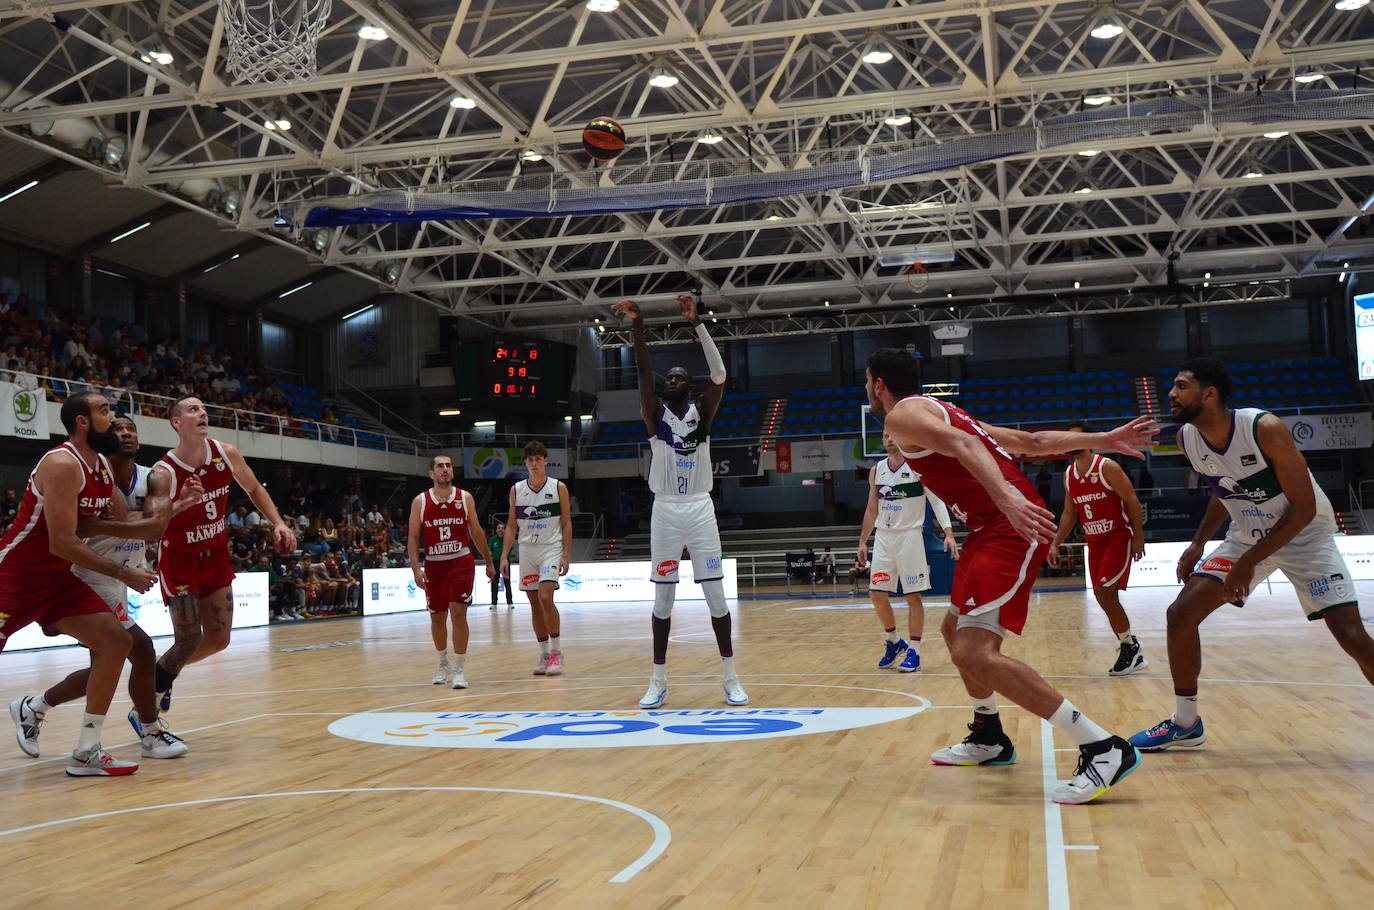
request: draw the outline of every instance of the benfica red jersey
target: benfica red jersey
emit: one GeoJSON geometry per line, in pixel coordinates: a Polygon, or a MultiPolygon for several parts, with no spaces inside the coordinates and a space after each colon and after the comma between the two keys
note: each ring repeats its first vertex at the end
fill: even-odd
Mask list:
{"type": "MultiPolygon", "coordinates": [[[[44,496],[35,489],[34,477],[38,469],[37,464],[29,478],[15,519],[0,541],[0,575],[17,574],[24,579],[31,581],[39,577],[70,571],[72,564],[52,554],[44,509],[44,496]]],[[[65,443],[50,450],[39,460],[38,465],[50,457],[72,457],[81,465],[85,480],[78,502],[78,518],[101,516],[108,509],[113,495],[113,479],[108,462],[103,455],[97,455],[96,466],[88,465],[73,445],[65,443]]]]}
{"type": "Polygon", "coordinates": [[[470,551],[470,532],[462,491],[455,486],[452,490],[452,498],[445,500],[436,499],[434,489],[424,492],[422,503],[422,538],[425,546],[424,553],[425,561],[447,560],[467,555],[470,551]]]}
{"type": "Polygon", "coordinates": [[[187,465],[169,451],[157,464],[171,472],[173,479],[172,498],[193,477],[198,477],[204,490],[200,503],[172,516],[160,541],[160,547],[175,555],[209,551],[218,548],[227,548],[226,511],[229,490],[234,481],[232,468],[217,442],[207,438],[207,448],[201,464],[187,465]]]}
{"type": "Polygon", "coordinates": [[[1087,471],[1080,475],[1072,461],[1065,473],[1066,499],[1076,511],[1083,528],[1086,542],[1103,539],[1116,535],[1131,533],[1125,502],[1108,483],[1103,475],[1103,467],[1106,460],[1102,455],[1094,455],[1087,471]]]}

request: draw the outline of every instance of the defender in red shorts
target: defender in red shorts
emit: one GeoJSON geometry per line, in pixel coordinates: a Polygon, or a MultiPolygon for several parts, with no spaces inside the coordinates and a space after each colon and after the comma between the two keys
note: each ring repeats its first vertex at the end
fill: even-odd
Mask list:
{"type": "Polygon", "coordinates": [[[1085,803],[1098,797],[1140,766],[1140,754],[1129,743],[1097,726],[1030,667],[1000,653],[1004,635],[1024,628],[1031,588],[1055,530],[1053,518],[1007,451],[1047,455],[1092,445],[1137,456],[1136,446],[1152,445],[1153,422],[1145,417],[1105,434],[1061,432],[1032,433],[982,424],[962,410],[942,400],[921,396],[920,361],[904,350],[890,348],[877,350],[868,358],[866,389],[871,409],[927,489],[942,499],[971,530],[955,570],[950,611],[941,628],[951,656],[973,701],[975,714],[968,738],[931,756],[936,764],[962,765],[1009,764],[1015,762],[1015,747],[1002,730],[994,696],[998,691],[1078,741],[1081,756],[1073,778],[1058,785],[1050,795],[1056,802],[1085,803]]]}
{"type": "MultiPolygon", "coordinates": [[[[1120,644],[1116,664],[1107,672],[1112,676],[1128,675],[1149,668],[1142,647],[1131,631],[1130,622],[1120,602],[1119,593],[1127,588],[1131,562],[1144,556],[1144,537],[1141,508],[1130,479],[1119,465],[1088,448],[1076,452],[1065,474],[1065,504],[1048,558],[1050,566],[1058,567],[1060,548],[1078,521],[1083,525],[1087,556],[1087,572],[1095,596],[1120,644]]],[[[1086,424],[1070,424],[1068,430],[1085,431],[1086,424]]]]}
{"type": "Polygon", "coordinates": [[[469,635],[466,614],[471,601],[475,569],[471,549],[475,546],[485,561],[487,579],[496,577],[486,538],[471,495],[453,485],[454,469],[449,455],[433,456],[428,474],[433,484],[431,489],[416,496],[411,505],[407,550],[416,585],[425,590],[433,640],[440,663],[432,680],[435,685],[450,685],[456,689],[467,688],[464,665],[469,635]],[[454,657],[450,666],[448,655],[446,617],[452,621],[454,657]],[[424,560],[419,559],[423,535],[424,560]]]}
{"type": "Polygon", "coordinates": [[[236,481],[272,528],[275,548],[281,553],[292,553],[296,547],[295,535],[283,521],[273,501],[235,446],[210,439],[208,412],[199,397],[178,398],[168,409],[168,419],[178,436],[178,444],[153,466],[170,478],[173,499],[182,487],[194,478],[205,488],[199,505],[173,516],[158,544],[158,575],[174,629],[174,643],[157,661],[155,685],[162,710],[169,710],[172,684],[184,666],[220,652],[229,645],[233,614],[231,584],[235,575],[230,562],[226,524],[226,507],[230,486],[236,481]]]}
{"type": "MultiPolygon", "coordinates": [[[[116,563],[93,552],[76,534],[79,519],[106,515],[122,521],[126,516],[123,500],[114,496],[112,473],[104,455],[118,450],[118,439],[111,429],[113,418],[109,402],[96,392],[70,397],[61,407],[61,420],[70,440],[44,454],[31,473],[15,520],[0,540],[0,651],[13,633],[33,622],[75,638],[90,649],[90,672],[86,687],[86,707],[77,744],[65,771],[70,776],[121,776],[137,772],[138,764],[115,759],[100,745],[101,731],[131,644],[131,638],[102,598],[72,571],[74,564],[113,578],[141,592],[150,589],[155,577],[148,570],[116,563]]],[[[35,743],[42,720],[22,698],[9,706],[21,750],[36,755],[35,743]]]]}

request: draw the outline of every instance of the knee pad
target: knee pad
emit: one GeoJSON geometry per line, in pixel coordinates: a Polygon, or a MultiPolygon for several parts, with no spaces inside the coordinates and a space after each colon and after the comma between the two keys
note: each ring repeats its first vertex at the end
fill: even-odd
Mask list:
{"type": "Polygon", "coordinates": [[[723,582],[719,579],[701,582],[701,587],[706,599],[711,618],[720,618],[729,615],[729,608],[723,590],[723,582]]]}
{"type": "Polygon", "coordinates": [[[653,610],[653,617],[664,620],[670,619],[675,600],[676,585],[670,584],[656,584],[655,589],[655,596],[653,610]]]}

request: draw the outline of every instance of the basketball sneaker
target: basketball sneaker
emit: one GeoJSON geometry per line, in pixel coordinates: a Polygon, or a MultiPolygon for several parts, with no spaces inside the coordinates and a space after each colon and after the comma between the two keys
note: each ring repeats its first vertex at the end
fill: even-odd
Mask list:
{"type": "Polygon", "coordinates": [[[455,667],[452,670],[452,675],[451,688],[456,689],[464,689],[469,687],[465,677],[464,671],[455,667]]]}
{"type": "Polygon", "coordinates": [[[1073,777],[1069,780],[1061,782],[1051,790],[1050,797],[1054,802],[1064,804],[1082,804],[1094,800],[1139,768],[1142,762],[1141,754],[1132,744],[1120,737],[1113,736],[1100,742],[1081,746],[1079,761],[1073,777]]]}
{"type": "Polygon", "coordinates": [[[639,702],[641,708],[649,709],[661,707],[665,702],[668,689],[666,679],[657,679],[651,678],[648,689],[639,702]]]}
{"type": "Polygon", "coordinates": [[[1137,639],[1133,635],[1129,642],[1121,642],[1118,658],[1114,665],[1108,672],[1110,676],[1121,676],[1128,675],[1148,669],[1149,665],[1142,652],[1142,647],[1137,639]]]}
{"type": "Polygon", "coordinates": [[[184,742],[177,736],[160,725],[148,729],[140,738],[141,744],[141,754],[142,758],[159,759],[170,759],[183,756],[189,751],[184,742]]]}
{"type": "Polygon", "coordinates": [[[15,734],[19,747],[26,755],[36,758],[40,755],[38,736],[46,716],[35,711],[31,708],[32,696],[25,696],[11,702],[9,707],[11,717],[15,725],[15,734]]]}
{"type": "Polygon", "coordinates": [[[896,641],[889,641],[885,643],[885,653],[876,666],[881,669],[886,669],[892,667],[909,649],[909,644],[903,639],[900,638],[896,641]]]}
{"type": "Polygon", "coordinates": [[[727,704],[738,706],[748,704],[749,698],[738,678],[733,675],[722,680],[727,704]]]}
{"type": "Polygon", "coordinates": [[[906,673],[916,672],[920,667],[920,657],[915,648],[908,648],[904,658],[898,667],[899,672],[906,673]]]}
{"type": "Polygon", "coordinates": [[[442,659],[439,664],[432,679],[432,685],[445,685],[450,683],[452,671],[446,659],[442,659]]]}
{"type": "Polygon", "coordinates": [[[1178,747],[1192,748],[1202,745],[1206,738],[1202,721],[1200,716],[1190,728],[1184,728],[1170,716],[1153,727],[1135,734],[1129,737],[1130,744],[1143,751],[1158,751],[1178,747]]]}
{"type": "Polygon", "coordinates": [[[552,655],[548,653],[541,653],[538,664],[533,671],[533,675],[547,675],[549,663],[552,655]]]}
{"type": "Polygon", "coordinates": [[[562,675],[564,671],[564,664],[562,655],[560,651],[553,651],[548,656],[546,667],[546,676],[555,676],[562,675]]]}
{"type": "Polygon", "coordinates": [[[139,768],[139,764],[116,759],[98,743],[93,749],[84,753],[73,753],[65,770],[67,775],[72,777],[91,776],[123,776],[135,773],[139,768]]]}
{"type": "Polygon", "coordinates": [[[170,710],[172,691],[170,684],[168,690],[159,694],[159,711],[166,712],[170,710]]]}
{"type": "Polygon", "coordinates": [[[1016,752],[1013,744],[1000,727],[1000,719],[995,725],[988,722],[983,715],[976,715],[974,722],[967,725],[970,733],[962,742],[935,752],[931,757],[932,763],[939,765],[962,766],[992,765],[996,766],[1015,764],[1016,752]]]}

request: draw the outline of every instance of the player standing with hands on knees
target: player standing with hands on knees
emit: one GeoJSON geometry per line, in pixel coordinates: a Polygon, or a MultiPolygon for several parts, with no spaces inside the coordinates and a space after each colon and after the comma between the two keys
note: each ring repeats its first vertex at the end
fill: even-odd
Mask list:
{"type": "Polygon", "coordinates": [[[889,348],[877,350],[868,358],[866,389],[872,413],[883,420],[885,431],[927,489],[941,498],[969,529],[954,576],[950,610],[940,630],[973,703],[975,715],[966,740],[932,754],[933,763],[948,765],[1007,765],[1015,762],[1015,748],[1001,726],[995,697],[999,692],[1077,741],[1080,761],[1072,778],[1051,790],[1050,797],[1060,803],[1086,803],[1100,796],[1140,766],[1141,756],[1131,744],[1099,727],[1029,666],[1000,652],[1006,633],[1021,633],[1026,621],[1031,590],[1055,532],[1054,518],[1008,452],[1043,455],[1095,446],[1138,456],[1137,447],[1152,445],[1153,421],[1142,417],[1108,433],[1030,432],[980,423],[963,410],[943,400],[921,395],[920,362],[907,351],[889,348]]]}
{"type": "Polygon", "coordinates": [[[613,308],[614,313],[632,322],[641,409],[651,451],[649,485],[654,497],[651,525],[651,579],[656,585],[652,617],[653,665],[649,687],[639,704],[643,708],[662,707],[667,697],[666,654],[683,546],[689,548],[695,577],[706,599],[721,659],[725,700],[730,705],[746,705],[749,699],[734,671],[730,611],[723,592],[722,548],[712,499],[713,469],[710,453],[710,427],[720,407],[727,375],[723,360],[700,317],[693,297],[678,296],[675,300],[684,319],[693,326],[708,365],[709,383],[698,401],[693,403],[691,375],[681,366],[668,370],[661,395],[657,392],[640,309],[636,303],[624,300],[613,308]]]}

